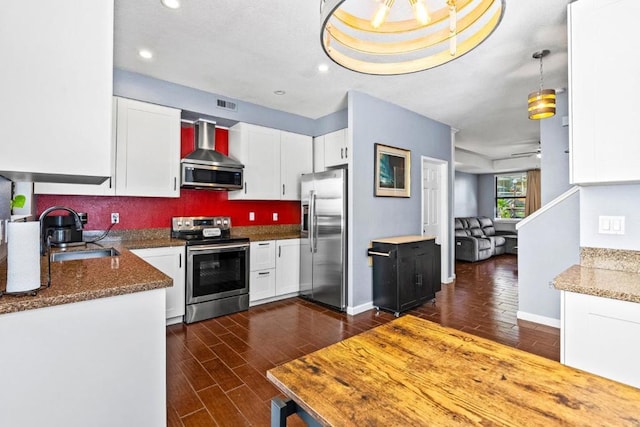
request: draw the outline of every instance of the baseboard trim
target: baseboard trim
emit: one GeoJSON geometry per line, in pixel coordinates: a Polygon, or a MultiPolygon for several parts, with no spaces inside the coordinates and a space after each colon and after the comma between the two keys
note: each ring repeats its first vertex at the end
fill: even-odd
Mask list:
{"type": "Polygon", "coordinates": [[[525,312],[517,311],[517,319],[519,319],[548,326],[556,328],[561,328],[561,323],[560,319],[557,319],[525,312]]]}
{"type": "Polygon", "coordinates": [[[374,308],[373,303],[372,301],[370,302],[353,307],[347,307],[346,312],[350,315],[356,315],[365,312],[374,308]]]}
{"type": "Polygon", "coordinates": [[[442,283],[447,284],[453,283],[455,280],[456,279],[456,275],[454,273],[453,275],[449,277],[444,279],[442,282],[442,283]]]}

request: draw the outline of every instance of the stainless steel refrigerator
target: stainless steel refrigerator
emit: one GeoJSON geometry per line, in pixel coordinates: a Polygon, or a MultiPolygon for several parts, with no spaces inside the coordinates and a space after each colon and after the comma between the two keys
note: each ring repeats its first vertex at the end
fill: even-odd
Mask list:
{"type": "Polygon", "coordinates": [[[300,289],[302,297],[327,305],[342,311],[346,309],[347,242],[347,169],[335,169],[323,172],[302,175],[301,186],[301,229],[302,233],[301,254],[301,285],[300,289]]]}

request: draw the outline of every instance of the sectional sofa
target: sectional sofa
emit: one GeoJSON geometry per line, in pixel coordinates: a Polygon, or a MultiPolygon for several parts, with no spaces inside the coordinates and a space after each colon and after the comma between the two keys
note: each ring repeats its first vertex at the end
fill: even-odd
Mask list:
{"type": "Polygon", "coordinates": [[[455,251],[456,259],[470,262],[474,262],[484,260],[496,255],[507,253],[517,254],[517,234],[511,232],[497,231],[496,230],[492,219],[487,217],[459,217],[455,219],[455,251]]]}

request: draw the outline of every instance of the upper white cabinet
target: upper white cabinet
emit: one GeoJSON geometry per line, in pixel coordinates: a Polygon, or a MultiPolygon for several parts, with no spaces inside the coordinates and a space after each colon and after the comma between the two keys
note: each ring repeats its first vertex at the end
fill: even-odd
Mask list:
{"type": "Polygon", "coordinates": [[[132,196],[174,197],[179,197],[180,175],[180,110],[123,98],[117,98],[117,129],[116,142],[117,146],[116,169],[116,194],[132,196]]]}
{"type": "Polygon", "coordinates": [[[244,165],[243,177],[244,181],[244,186],[242,190],[229,192],[228,196],[229,200],[248,199],[258,199],[277,200],[280,196],[280,134],[278,130],[243,123],[239,123],[229,129],[229,155],[239,161],[244,165]]]}
{"type": "Polygon", "coordinates": [[[3,2],[0,17],[0,48],[3,65],[0,69],[0,140],[3,144],[0,159],[0,174],[17,181],[88,182],[99,183],[111,173],[111,102],[112,92],[114,4],[112,0],[74,1],[53,2],[45,0],[3,2]]]}
{"type": "Polygon", "coordinates": [[[342,129],[314,138],[314,171],[319,172],[331,167],[339,166],[348,164],[351,154],[351,148],[348,142],[347,133],[347,129],[342,129]]]}
{"type": "Polygon", "coordinates": [[[185,269],[184,256],[185,248],[181,246],[176,247],[162,247],[131,250],[131,252],[138,256],[165,274],[173,279],[173,286],[166,289],[166,313],[167,325],[171,324],[182,323],[185,312],[185,269]]]}
{"type": "Polygon", "coordinates": [[[113,97],[113,140],[110,146],[113,153],[110,178],[101,185],[35,183],[34,190],[38,194],[119,195],[126,196],[161,197],[179,197],[180,173],[180,110],[119,97],[113,97]]]}
{"type": "Polygon", "coordinates": [[[622,40],[631,40],[640,33],[635,25],[635,19],[640,13],[640,3],[636,0],[580,0],[569,4],[569,68],[571,180],[573,184],[640,181],[640,169],[637,165],[637,160],[640,156],[640,122],[637,118],[637,99],[640,94],[640,63],[629,52],[629,45],[622,40]]]}
{"type": "Polygon", "coordinates": [[[312,172],[312,137],[244,123],[239,123],[229,129],[229,155],[244,164],[244,186],[242,190],[229,192],[228,199],[233,200],[300,200],[300,174],[312,172]]]}
{"type": "Polygon", "coordinates": [[[280,200],[300,200],[300,189],[301,175],[312,172],[312,138],[309,136],[282,131],[280,143],[280,179],[281,187],[280,200]]]}

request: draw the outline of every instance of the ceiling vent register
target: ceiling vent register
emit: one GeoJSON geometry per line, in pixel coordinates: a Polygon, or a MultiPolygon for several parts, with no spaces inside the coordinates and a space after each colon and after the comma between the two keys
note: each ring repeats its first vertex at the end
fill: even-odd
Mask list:
{"type": "Polygon", "coordinates": [[[221,99],[217,99],[217,107],[220,108],[232,111],[237,111],[237,104],[234,102],[229,101],[221,99]]]}

